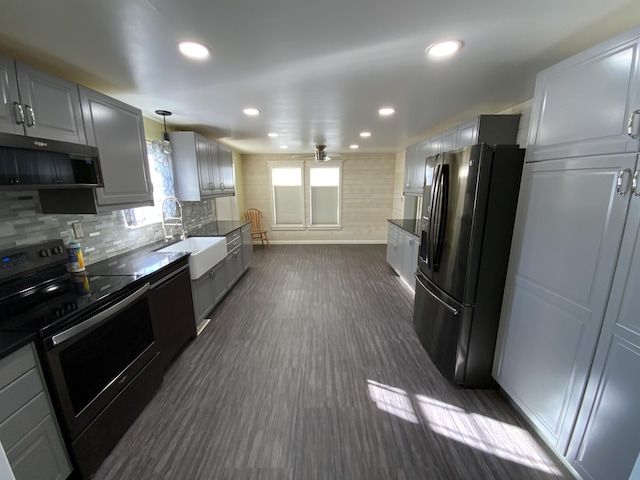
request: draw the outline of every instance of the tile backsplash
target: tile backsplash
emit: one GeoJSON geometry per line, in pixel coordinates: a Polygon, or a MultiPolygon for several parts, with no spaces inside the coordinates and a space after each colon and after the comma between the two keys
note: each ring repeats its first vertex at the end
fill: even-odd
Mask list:
{"type": "MultiPolygon", "coordinates": [[[[38,243],[47,240],[60,239],[67,241],[74,238],[72,223],[81,222],[85,237],[78,240],[82,246],[86,263],[90,264],[163,239],[161,224],[157,223],[145,227],[127,228],[122,210],[109,213],[96,215],[86,214],[40,214],[38,191],[0,191],[0,250],[22,245],[38,243]]],[[[184,224],[187,230],[216,220],[215,202],[211,200],[200,202],[184,202],[183,207],[184,224]]]]}

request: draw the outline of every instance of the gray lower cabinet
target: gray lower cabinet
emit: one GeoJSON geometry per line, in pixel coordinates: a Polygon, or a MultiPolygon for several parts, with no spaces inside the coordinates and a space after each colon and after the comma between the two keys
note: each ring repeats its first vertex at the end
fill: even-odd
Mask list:
{"type": "Polygon", "coordinates": [[[86,144],[85,131],[80,106],[77,84],[18,62],[6,57],[0,57],[0,122],[0,131],[4,132],[75,143],[86,144]]]}
{"type": "Polygon", "coordinates": [[[96,190],[95,194],[98,207],[101,211],[153,205],[153,190],[148,159],[142,114],[140,110],[95,91],[80,86],[80,94],[83,116],[87,133],[87,141],[91,145],[99,148],[104,187],[96,190]]]}
{"type": "Polygon", "coordinates": [[[630,204],[619,256],[600,338],[579,417],[568,455],[577,471],[586,479],[628,479],[640,450],[640,416],[638,412],[638,400],[640,396],[640,280],[640,195],[630,197],[630,204]]]}
{"type": "Polygon", "coordinates": [[[232,232],[226,236],[227,244],[227,256],[226,258],[227,274],[228,281],[230,286],[234,284],[242,275],[245,269],[244,268],[242,250],[243,250],[242,243],[242,235],[241,228],[232,232]]]}
{"type": "Polygon", "coordinates": [[[16,480],[64,480],[70,475],[72,468],[61,437],[36,357],[35,347],[30,344],[0,360],[0,438],[16,480]]]}
{"type": "Polygon", "coordinates": [[[634,169],[637,155],[628,154],[538,162],[525,164],[513,237],[509,269],[503,302],[499,353],[494,364],[494,376],[505,390],[559,451],[565,454],[580,405],[601,327],[625,222],[629,198],[616,194],[618,173],[625,168],[634,169]]]}
{"type": "Polygon", "coordinates": [[[415,279],[414,274],[416,269],[419,250],[419,240],[417,236],[406,231],[393,223],[389,222],[388,230],[387,253],[386,257],[387,261],[396,272],[415,290],[415,279]]]}
{"type": "Polygon", "coordinates": [[[386,256],[386,260],[394,270],[398,271],[399,247],[398,248],[399,234],[400,228],[392,223],[389,223],[388,228],[388,235],[386,256]]]}
{"type": "Polygon", "coordinates": [[[253,253],[253,246],[251,232],[251,224],[247,224],[241,228],[242,257],[243,259],[243,270],[247,270],[251,262],[253,253]]]}

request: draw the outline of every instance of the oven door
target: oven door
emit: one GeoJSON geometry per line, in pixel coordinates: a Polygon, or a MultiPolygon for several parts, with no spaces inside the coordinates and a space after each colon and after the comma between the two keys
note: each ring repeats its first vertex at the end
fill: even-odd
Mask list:
{"type": "Polygon", "coordinates": [[[90,317],[61,332],[55,334],[45,340],[45,357],[55,397],[62,414],[62,421],[71,440],[75,439],[151,360],[157,354],[147,298],[149,283],[134,292],[112,301],[90,317]]]}

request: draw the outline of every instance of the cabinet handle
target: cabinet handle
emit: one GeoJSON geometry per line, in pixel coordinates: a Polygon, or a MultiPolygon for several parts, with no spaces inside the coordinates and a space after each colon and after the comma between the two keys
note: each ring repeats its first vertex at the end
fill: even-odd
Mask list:
{"type": "Polygon", "coordinates": [[[33,108],[29,105],[25,105],[28,115],[27,126],[30,127],[34,126],[36,124],[36,120],[35,115],[33,108]]]}
{"type": "Polygon", "coordinates": [[[640,190],[638,187],[638,178],[640,174],[640,170],[636,170],[633,176],[632,183],[632,194],[635,196],[640,197],[640,190]]]}
{"type": "Polygon", "coordinates": [[[626,168],[622,170],[618,173],[616,192],[620,195],[624,197],[625,196],[627,192],[626,187],[624,190],[623,187],[623,182],[626,175],[626,174],[631,175],[631,170],[628,168],[626,168]]]}
{"type": "Polygon", "coordinates": [[[24,124],[25,120],[24,110],[22,105],[18,102],[14,101],[13,103],[14,105],[14,109],[16,117],[16,119],[15,123],[18,125],[24,124]]]}
{"type": "Polygon", "coordinates": [[[640,115],[640,109],[638,109],[631,113],[629,119],[627,127],[627,135],[633,139],[637,139],[638,138],[638,134],[634,132],[634,120],[635,116],[640,115]]]}

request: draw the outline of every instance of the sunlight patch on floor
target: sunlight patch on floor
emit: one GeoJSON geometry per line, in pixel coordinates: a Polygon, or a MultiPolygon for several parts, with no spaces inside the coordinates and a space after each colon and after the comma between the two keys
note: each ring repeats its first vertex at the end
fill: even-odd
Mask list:
{"type": "Polygon", "coordinates": [[[370,398],[374,401],[379,409],[409,422],[417,424],[419,420],[408,396],[404,390],[392,387],[368,379],[368,390],[370,398]]]}
{"type": "Polygon", "coordinates": [[[530,433],[523,429],[482,415],[468,412],[461,408],[421,395],[414,396],[419,404],[420,413],[433,431],[474,448],[510,461],[551,474],[561,476],[561,472],[549,461],[548,456],[536,442],[530,433]]]}

